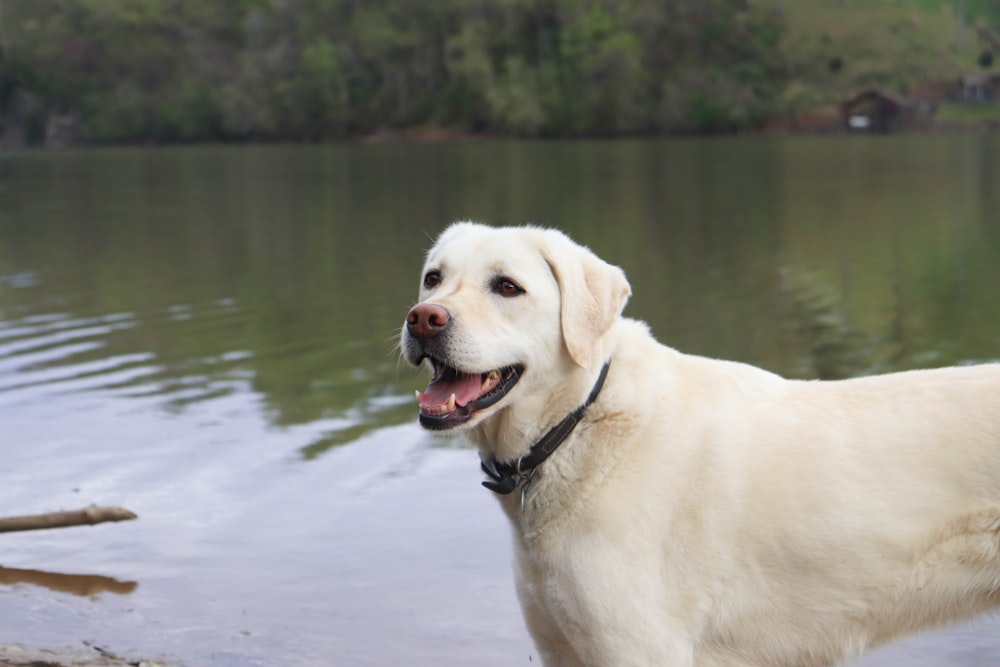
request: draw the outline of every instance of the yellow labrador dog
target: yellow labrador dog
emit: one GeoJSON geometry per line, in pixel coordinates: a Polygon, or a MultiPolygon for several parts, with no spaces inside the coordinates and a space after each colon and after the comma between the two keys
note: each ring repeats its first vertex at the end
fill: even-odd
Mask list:
{"type": "Polygon", "coordinates": [[[497,229],[463,221],[446,229],[426,258],[419,299],[402,328],[401,348],[409,363],[430,362],[434,376],[419,397],[421,423],[428,429],[465,433],[479,449],[487,486],[495,492],[513,527],[517,588],[528,627],[546,666],[809,667],[833,665],[902,634],[968,617],[1000,605],[1000,364],[908,372],[834,382],[788,380],[750,365],[687,355],[656,342],[643,323],[620,317],[631,290],[623,272],[555,230],[527,227],[497,229]]]}

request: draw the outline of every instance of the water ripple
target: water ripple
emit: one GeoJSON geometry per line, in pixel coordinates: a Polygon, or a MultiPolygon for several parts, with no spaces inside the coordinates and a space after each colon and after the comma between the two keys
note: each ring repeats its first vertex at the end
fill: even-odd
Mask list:
{"type": "Polygon", "coordinates": [[[230,297],[188,301],[174,300],[139,310],[99,314],[37,311],[0,321],[0,406],[35,404],[56,396],[77,393],[102,394],[106,399],[149,400],[172,415],[198,403],[213,401],[235,394],[249,396],[273,426],[283,428],[335,418],[337,425],[321,429],[324,435],[302,450],[309,456],[354,440],[378,426],[412,420],[411,398],[399,396],[397,368],[385,360],[385,351],[379,341],[343,340],[342,332],[324,318],[324,308],[290,310],[281,317],[255,303],[250,306],[230,297]]]}
{"type": "Polygon", "coordinates": [[[74,319],[61,315],[43,318],[38,325],[26,319],[19,322],[0,323],[0,358],[20,353],[24,351],[56,344],[75,339],[107,335],[113,331],[134,326],[131,315],[116,314],[97,318],[74,319]]]}
{"type": "MultiPolygon", "coordinates": [[[[167,363],[162,357],[171,355],[162,348],[143,349],[145,340],[159,332],[163,319],[186,322],[195,318],[196,309],[189,306],[172,306],[165,313],[142,317],[132,313],[118,313],[89,317],[78,317],[60,313],[33,314],[22,318],[0,322],[0,405],[36,400],[55,393],[111,391],[124,396],[177,394],[172,398],[185,402],[227,394],[233,390],[234,376],[225,377],[239,364],[253,356],[251,352],[239,349],[167,363]],[[222,382],[217,386],[215,376],[221,376],[222,382]]],[[[219,304],[223,311],[231,305],[219,304]]]]}
{"type": "MultiPolygon", "coordinates": [[[[58,384],[61,391],[71,391],[108,386],[109,382],[119,383],[154,373],[156,369],[147,365],[155,356],[146,352],[133,354],[113,356],[93,361],[55,366],[18,373],[7,379],[0,373],[0,393],[58,384]]],[[[74,352],[87,351],[103,347],[99,344],[67,346],[59,351],[66,352],[72,349],[65,357],[74,352]]]]}

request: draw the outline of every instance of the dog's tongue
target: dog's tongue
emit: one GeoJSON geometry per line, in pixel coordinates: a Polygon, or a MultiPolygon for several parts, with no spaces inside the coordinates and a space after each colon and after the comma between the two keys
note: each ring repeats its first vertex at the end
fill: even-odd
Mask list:
{"type": "Polygon", "coordinates": [[[447,369],[429,383],[425,391],[418,396],[418,401],[422,408],[444,405],[448,403],[452,394],[454,394],[457,406],[464,406],[479,396],[482,382],[479,375],[463,373],[452,369],[447,369]]]}

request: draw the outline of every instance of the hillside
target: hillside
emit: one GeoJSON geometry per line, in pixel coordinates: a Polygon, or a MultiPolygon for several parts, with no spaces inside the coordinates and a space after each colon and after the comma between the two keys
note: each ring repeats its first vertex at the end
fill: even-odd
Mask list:
{"type": "MultiPolygon", "coordinates": [[[[880,86],[908,94],[940,90],[979,68],[978,59],[997,58],[990,71],[1000,71],[1000,37],[992,45],[979,36],[1000,29],[1000,2],[987,0],[545,0],[536,3],[522,0],[299,0],[234,0],[230,2],[102,0],[35,0],[0,4],[0,145],[226,141],[312,141],[370,136],[452,136],[456,133],[530,137],[612,136],[751,131],[830,109],[860,87],[880,86]]],[[[994,109],[978,109],[974,115],[993,120],[994,109]]]]}
{"type": "Polygon", "coordinates": [[[791,110],[805,109],[839,101],[852,92],[868,86],[882,86],[908,94],[944,81],[953,81],[963,74],[980,70],[978,60],[985,48],[976,31],[977,25],[988,25],[996,19],[992,12],[1000,12],[1000,3],[965,1],[965,21],[957,20],[962,0],[794,0],[781,3],[788,30],[781,48],[792,71],[784,97],[791,110]]]}

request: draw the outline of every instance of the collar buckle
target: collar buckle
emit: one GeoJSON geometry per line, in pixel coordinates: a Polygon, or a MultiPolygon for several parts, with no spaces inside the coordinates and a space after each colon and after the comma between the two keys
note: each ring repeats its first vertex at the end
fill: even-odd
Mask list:
{"type": "Polygon", "coordinates": [[[483,481],[481,485],[494,492],[503,495],[509,494],[516,488],[518,481],[511,472],[509,468],[509,464],[498,463],[493,457],[486,459],[481,459],[481,468],[484,473],[490,477],[492,481],[483,481]]]}

